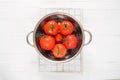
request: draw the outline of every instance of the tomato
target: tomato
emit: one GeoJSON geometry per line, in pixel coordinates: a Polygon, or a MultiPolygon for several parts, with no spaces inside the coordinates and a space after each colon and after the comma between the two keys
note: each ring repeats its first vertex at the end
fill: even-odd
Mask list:
{"type": "Polygon", "coordinates": [[[53,54],[55,58],[62,58],[67,54],[67,50],[63,44],[56,44],[52,51],[52,55],[53,54]]]}
{"type": "Polygon", "coordinates": [[[47,50],[52,50],[54,48],[55,44],[55,39],[51,36],[46,35],[42,36],[39,40],[39,43],[42,49],[47,50]]]}
{"type": "Polygon", "coordinates": [[[72,33],[73,32],[73,28],[74,28],[72,23],[69,21],[63,20],[65,21],[62,21],[61,25],[60,23],[60,33],[64,35],[68,35],[72,33]]]}
{"type": "Polygon", "coordinates": [[[62,25],[61,24],[61,22],[58,22],[58,26],[62,25]]]}
{"type": "Polygon", "coordinates": [[[56,42],[62,42],[63,39],[61,34],[58,34],[55,36],[56,42]]]}
{"type": "Polygon", "coordinates": [[[76,47],[77,45],[77,41],[78,43],[76,36],[74,35],[69,35],[63,39],[63,43],[66,48],[68,49],[72,49],[76,47]]]}
{"type": "Polygon", "coordinates": [[[46,34],[52,35],[56,35],[58,32],[59,27],[57,23],[58,22],[56,22],[53,20],[49,21],[44,25],[44,30],[46,34]]]}

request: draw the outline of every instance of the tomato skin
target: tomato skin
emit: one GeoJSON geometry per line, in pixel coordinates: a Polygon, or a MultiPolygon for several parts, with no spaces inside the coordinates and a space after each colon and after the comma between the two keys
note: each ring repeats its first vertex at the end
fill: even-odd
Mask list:
{"type": "Polygon", "coordinates": [[[63,57],[67,54],[67,50],[63,44],[56,44],[52,51],[52,55],[53,54],[55,58],[65,58],[63,57]]]}
{"type": "Polygon", "coordinates": [[[63,39],[61,34],[58,34],[55,36],[56,42],[62,42],[63,39]]]}
{"type": "Polygon", "coordinates": [[[49,21],[44,25],[44,30],[46,34],[51,35],[56,35],[58,32],[59,28],[58,23],[53,20],[49,21]]]}
{"type": "Polygon", "coordinates": [[[77,45],[77,41],[78,43],[76,36],[74,35],[69,35],[63,39],[63,43],[66,48],[69,49],[74,49],[77,45]]]}
{"type": "Polygon", "coordinates": [[[51,36],[46,35],[42,36],[39,40],[39,43],[42,49],[47,50],[52,50],[54,48],[55,44],[55,39],[51,36]]]}
{"type": "Polygon", "coordinates": [[[74,28],[72,23],[69,21],[65,20],[61,22],[63,23],[60,24],[60,33],[64,35],[68,35],[72,33],[73,32],[73,28],[74,28]]]}

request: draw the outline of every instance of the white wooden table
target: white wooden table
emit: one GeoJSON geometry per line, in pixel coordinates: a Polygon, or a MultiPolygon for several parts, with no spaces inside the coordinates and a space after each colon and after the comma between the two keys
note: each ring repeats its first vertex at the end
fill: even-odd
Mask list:
{"type": "Polygon", "coordinates": [[[113,79],[120,79],[120,4],[119,6],[120,2],[119,0],[71,0],[46,0],[42,1],[38,0],[0,0],[0,80],[38,80],[42,79],[47,80],[74,80],[72,79],[81,80],[79,79],[86,80],[94,80],[113,79]],[[83,11],[83,19],[82,23],[85,29],[87,29],[91,31],[93,35],[93,39],[91,44],[83,48],[82,54],[83,70],[83,74],[73,73],[51,73],[45,72],[47,73],[38,72],[38,55],[35,50],[31,47],[27,45],[26,40],[26,36],[29,31],[33,30],[36,24],[41,17],[39,14],[40,13],[39,9],[42,8],[81,8],[83,11]]]}

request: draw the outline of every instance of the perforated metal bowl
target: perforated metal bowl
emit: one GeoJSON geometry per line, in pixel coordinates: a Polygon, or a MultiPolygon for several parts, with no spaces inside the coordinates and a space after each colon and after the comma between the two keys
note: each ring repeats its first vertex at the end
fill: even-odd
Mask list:
{"type": "Polygon", "coordinates": [[[88,30],[84,30],[82,26],[79,21],[69,14],[65,13],[57,12],[53,13],[52,13],[45,16],[41,19],[40,20],[37,24],[33,32],[32,30],[30,33],[29,32],[26,38],[28,44],[36,49],[37,51],[43,58],[52,62],[56,62],[58,63],[65,62],[69,61],[73,59],[79,54],[82,49],[84,45],[88,45],[91,41],[92,39],[92,35],[88,30]],[[77,36],[78,42],[77,47],[73,49],[67,50],[67,53],[65,57],[60,59],[54,57],[51,53],[51,51],[47,51],[42,49],[39,44],[39,39],[44,32],[43,27],[45,23],[49,21],[50,20],[55,20],[56,22],[60,22],[64,20],[67,20],[71,22],[74,26],[74,32],[73,30],[72,34],[75,34],[76,38],[77,36]],[[87,32],[90,36],[90,38],[88,42],[86,43],[84,43],[85,39],[85,33],[83,32],[87,32]],[[28,38],[31,33],[33,33],[33,40],[34,44],[31,44],[28,39],[28,38]]]}

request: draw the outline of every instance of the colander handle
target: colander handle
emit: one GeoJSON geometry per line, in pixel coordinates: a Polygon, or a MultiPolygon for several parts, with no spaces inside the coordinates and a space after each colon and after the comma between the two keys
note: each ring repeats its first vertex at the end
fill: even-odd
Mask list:
{"type": "Polygon", "coordinates": [[[26,37],[26,40],[29,45],[33,47],[34,47],[34,44],[31,44],[29,40],[30,33],[31,34],[35,31],[32,31],[28,33],[26,37]]]}
{"type": "Polygon", "coordinates": [[[83,31],[86,32],[89,34],[90,38],[88,42],[83,44],[85,45],[84,46],[88,45],[92,40],[92,35],[90,31],[86,30],[83,31]]]}

